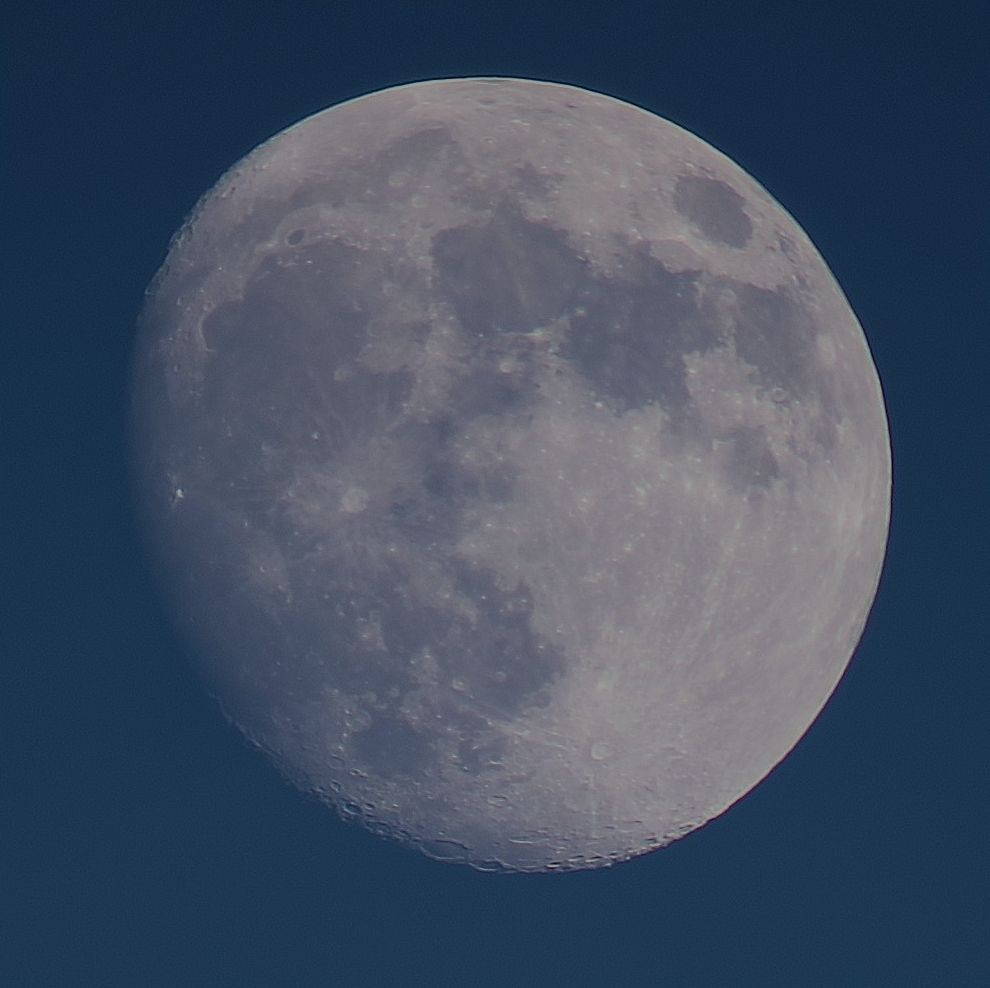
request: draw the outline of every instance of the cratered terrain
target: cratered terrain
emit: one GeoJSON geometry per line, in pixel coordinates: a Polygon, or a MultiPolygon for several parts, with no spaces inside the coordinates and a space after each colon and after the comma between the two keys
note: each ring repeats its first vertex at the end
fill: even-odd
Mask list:
{"type": "Polygon", "coordinates": [[[491,869],[549,870],[601,866],[665,844],[710,820],[752,788],[791,750],[827,701],[861,636],[880,573],[888,527],[890,460],[882,391],[861,327],[821,257],[795,221],[740,167],[690,133],[638,107],[569,86],[512,79],[455,79],[395,87],[330,108],[275,136],[234,167],[201,202],[175,240],[147,298],[135,359],[134,446],[139,499],[164,586],[227,715],[295,781],[348,816],[437,856],[491,869]]]}

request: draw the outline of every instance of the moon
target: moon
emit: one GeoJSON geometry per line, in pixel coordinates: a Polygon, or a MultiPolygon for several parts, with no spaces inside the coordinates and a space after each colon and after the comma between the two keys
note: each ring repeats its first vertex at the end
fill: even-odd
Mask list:
{"type": "Polygon", "coordinates": [[[737,164],[681,128],[629,103],[571,86],[509,78],[469,78],[407,84],[344,102],[292,126],[246,156],[201,201],[174,240],[146,298],[135,353],[132,420],[136,491],[161,584],[227,717],[297,785],[379,834],[484,870],[547,871],[600,867],[667,844],[724,812],[783,760],[823,708],[859,642],[879,580],[888,530],[891,476],[888,433],[880,383],[861,327],[824,261],[798,224],[737,164]]]}

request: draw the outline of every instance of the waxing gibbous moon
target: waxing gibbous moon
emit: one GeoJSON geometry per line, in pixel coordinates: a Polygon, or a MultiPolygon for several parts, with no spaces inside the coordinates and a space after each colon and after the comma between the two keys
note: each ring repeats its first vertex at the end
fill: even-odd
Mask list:
{"type": "Polygon", "coordinates": [[[327,109],[282,132],[239,162],[203,199],[178,235],[148,295],[135,357],[133,430],[137,489],[165,589],[225,713],[299,785],[377,832],[483,869],[549,870],[601,866],[665,844],[714,818],[759,782],[794,746],[824,705],[858,644],[877,585],[889,527],[890,455],[881,387],[861,327],[821,257],[795,221],[740,167],[683,129],[635,106],[571,86],[502,78],[431,81],[385,90],[327,109]]]}

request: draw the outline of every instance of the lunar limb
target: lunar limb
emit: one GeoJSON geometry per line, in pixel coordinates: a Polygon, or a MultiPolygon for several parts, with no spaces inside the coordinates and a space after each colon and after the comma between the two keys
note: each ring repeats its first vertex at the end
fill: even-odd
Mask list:
{"type": "Polygon", "coordinates": [[[559,870],[604,865],[668,843],[718,815],[768,774],[807,730],[835,687],[861,635],[879,579],[889,522],[890,456],[882,393],[862,329],[820,255],[792,218],[735,163],[677,126],[629,104],[569,86],[512,79],[455,79],[402,86],[340,104],[284,131],[237,164],[200,203],[174,242],[148,296],[135,360],[134,447],[140,497],[164,585],[227,715],[298,784],[377,832],[486,870],[559,870]]]}

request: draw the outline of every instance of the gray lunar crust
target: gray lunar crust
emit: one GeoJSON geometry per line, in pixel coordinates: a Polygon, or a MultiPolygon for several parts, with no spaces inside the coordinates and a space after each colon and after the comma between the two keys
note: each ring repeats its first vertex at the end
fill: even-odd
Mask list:
{"type": "Polygon", "coordinates": [[[818,253],[796,223],[737,165],[686,132],[635,107],[570,87],[513,80],[452,80],[401,87],[340,105],[281,133],[242,161],[205,197],[177,237],[147,299],[136,360],[134,436],[141,497],[165,584],[228,716],[298,784],[375,830],[418,845],[429,854],[489,869],[545,870],[597,866],[662,845],[711,819],[755,785],[793,747],[826,702],[859,640],[879,577],[887,533],[891,465],[881,390],[861,328],[818,253]]]}

